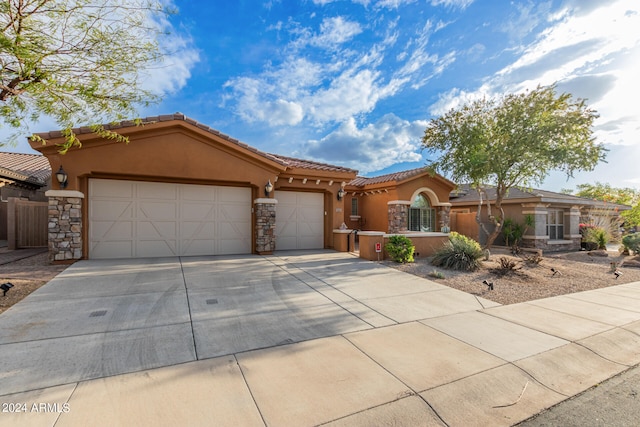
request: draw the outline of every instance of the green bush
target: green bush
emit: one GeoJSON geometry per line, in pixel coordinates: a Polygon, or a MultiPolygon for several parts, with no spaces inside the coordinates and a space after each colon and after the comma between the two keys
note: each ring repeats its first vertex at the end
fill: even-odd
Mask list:
{"type": "Polygon", "coordinates": [[[401,263],[414,262],[413,254],[414,254],[415,247],[410,239],[403,235],[394,235],[389,237],[389,242],[385,245],[385,249],[391,258],[395,261],[401,263]]]}
{"type": "Polygon", "coordinates": [[[631,251],[635,254],[640,254],[640,232],[635,233],[627,235],[622,238],[622,243],[625,248],[631,251]]]}
{"type": "Polygon", "coordinates": [[[604,228],[598,227],[595,227],[586,229],[583,235],[583,239],[585,242],[594,243],[598,246],[598,249],[606,249],[606,246],[609,241],[610,237],[608,232],[604,228]]]}
{"type": "Polygon", "coordinates": [[[483,257],[483,252],[479,243],[472,239],[452,231],[449,236],[449,241],[445,243],[443,247],[436,252],[431,261],[433,265],[455,270],[459,270],[472,271],[478,269],[482,264],[479,258],[483,257]]]}

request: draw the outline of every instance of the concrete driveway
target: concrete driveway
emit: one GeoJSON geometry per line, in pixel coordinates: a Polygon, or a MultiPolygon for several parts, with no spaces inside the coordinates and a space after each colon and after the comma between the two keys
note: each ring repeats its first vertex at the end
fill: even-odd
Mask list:
{"type": "Polygon", "coordinates": [[[350,256],[330,251],[285,254],[265,257],[255,256],[166,258],[135,260],[90,260],[76,263],[49,283],[1,316],[0,343],[4,359],[2,370],[2,394],[11,393],[192,361],[341,334],[497,305],[428,281],[350,256]]]}
{"type": "Polygon", "coordinates": [[[0,316],[0,402],[7,402],[50,403],[49,411],[0,414],[0,425],[283,425],[510,425],[524,419],[640,362],[640,283],[502,307],[497,304],[351,255],[329,251],[254,256],[179,258],[79,262],[0,316]]]}

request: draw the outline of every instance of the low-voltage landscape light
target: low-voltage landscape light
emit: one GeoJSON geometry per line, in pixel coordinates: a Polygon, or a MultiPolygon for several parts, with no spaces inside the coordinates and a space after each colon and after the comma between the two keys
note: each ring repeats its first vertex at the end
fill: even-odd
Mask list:
{"type": "Polygon", "coordinates": [[[487,287],[488,285],[488,290],[494,290],[494,286],[493,282],[489,282],[486,280],[485,279],[482,283],[486,285],[487,287]]]}
{"type": "Polygon", "coordinates": [[[8,282],[0,285],[0,288],[3,292],[3,297],[5,297],[7,292],[14,286],[12,283],[8,282]]]}

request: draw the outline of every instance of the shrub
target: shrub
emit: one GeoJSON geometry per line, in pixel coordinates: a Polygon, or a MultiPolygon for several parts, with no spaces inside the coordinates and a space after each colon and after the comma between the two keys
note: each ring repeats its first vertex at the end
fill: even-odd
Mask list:
{"type": "Polygon", "coordinates": [[[440,266],[448,269],[472,271],[478,269],[481,264],[480,259],[484,254],[478,242],[472,239],[452,231],[449,236],[449,241],[444,244],[442,248],[438,250],[432,258],[431,263],[436,266],[440,266]]]}
{"type": "Polygon", "coordinates": [[[622,243],[624,247],[628,250],[633,251],[634,254],[640,254],[640,232],[636,233],[627,235],[622,238],[622,243]]]}
{"type": "Polygon", "coordinates": [[[513,270],[515,270],[517,265],[517,261],[506,257],[502,257],[499,259],[500,263],[500,269],[503,270],[507,272],[513,270]]]}
{"type": "Polygon", "coordinates": [[[606,246],[610,238],[609,234],[606,229],[599,227],[592,227],[586,229],[583,238],[585,242],[591,243],[595,243],[599,249],[606,249],[606,246]]]}
{"type": "Polygon", "coordinates": [[[503,223],[502,231],[505,239],[505,246],[512,246],[516,249],[520,244],[522,239],[530,226],[531,228],[534,224],[534,216],[529,214],[525,216],[523,224],[517,223],[510,218],[506,218],[503,223]]]}
{"type": "Polygon", "coordinates": [[[389,237],[389,242],[385,245],[385,249],[391,258],[395,261],[401,263],[414,262],[414,258],[413,256],[415,248],[411,240],[407,237],[403,235],[394,235],[389,237]]]}
{"type": "Polygon", "coordinates": [[[439,279],[445,279],[445,275],[443,273],[436,270],[434,270],[430,272],[429,275],[431,277],[439,279]]]}

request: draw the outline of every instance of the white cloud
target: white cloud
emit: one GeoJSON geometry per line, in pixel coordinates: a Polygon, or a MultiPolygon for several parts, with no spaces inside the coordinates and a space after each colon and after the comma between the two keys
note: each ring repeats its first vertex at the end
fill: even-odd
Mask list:
{"type": "Polygon", "coordinates": [[[362,32],[360,25],[356,22],[346,20],[342,17],[338,16],[339,17],[327,18],[324,19],[320,27],[320,35],[313,38],[310,42],[310,44],[328,49],[332,48],[336,45],[344,43],[351,39],[362,32]]]}
{"type": "Polygon", "coordinates": [[[340,121],[354,115],[372,111],[380,97],[377,82],[378,74],[367,69],[352,73],[348,72],[343,73],[334,80],[327,89],[321,89],[310,95],[306,103],[309,107],[309,115],[315,122],[340,121]]]}
{"type": "Polygon", "coordinates": [[[448,8],[456,8],[464,10],[475,1],[473,0],[432,0],[431,3],[432,6],[438,6],[442,5],[448,8]]]}
{"type": "Polygon", "coordinates": [[[271,104],[269,122],[275,125],[295,125],[301,122],[304,116],[303,109],[298,103],[286,101],[281,99],[279,99],[271,104]]]}
{"type": "MultiPolygon", "coordinates": [[[[158,43],[164,55],[160,62],[152,69],[141,71],[142,80],[142,87],[160,95],[174,93],[186,86],[188,80],[191,76],[191,71],[200,59],[200,54],[191,38],[177,30],[165,16],[155,15],[148,15],[149,26],[156,29],[159,35],[158,43]]],[[[170,0],[163,1],[165,7],[175,7],[170,0]]]]}
{"type": "Polygon", "coordinates": [[[427,121],[417,121],[411,122],[403,120],[392,114],[387,114],[376,122],[359,128],[355,119],[351,117],[343,122],[338,129],[319,140],[310,141],[304,151],[304,155],[329,162],[338,163],[359,170],[362,174],[383,169],[397,163],[421,161],[420,146],[422,136],[427,124],[427,121]]]}
{"type": "Polygon", "coordinates": [[[620,0],[613,2],[602,3],[578,10],[568,9],[554,15],[548,15],[549,26],[530,44],[522,47],[520,56],[493,76],[486,79],[483,85],[476,90],[467,91],[456,88],[440,95],[439,99],[429,110],[435,116],[481,97],[510,92],[519,92],[534,88],[539,84],[548,85],[557,82],[559,90],[570,90],[575,97],[589,98],[589,105],[598,111],[600,118],[596,122],[595,133],[600,141],[615,144],[639,144],[640,119],[640,87],[637,83],[637,77],[640,73],[640,10],[640,4],[633,0],[620,0]]]}

